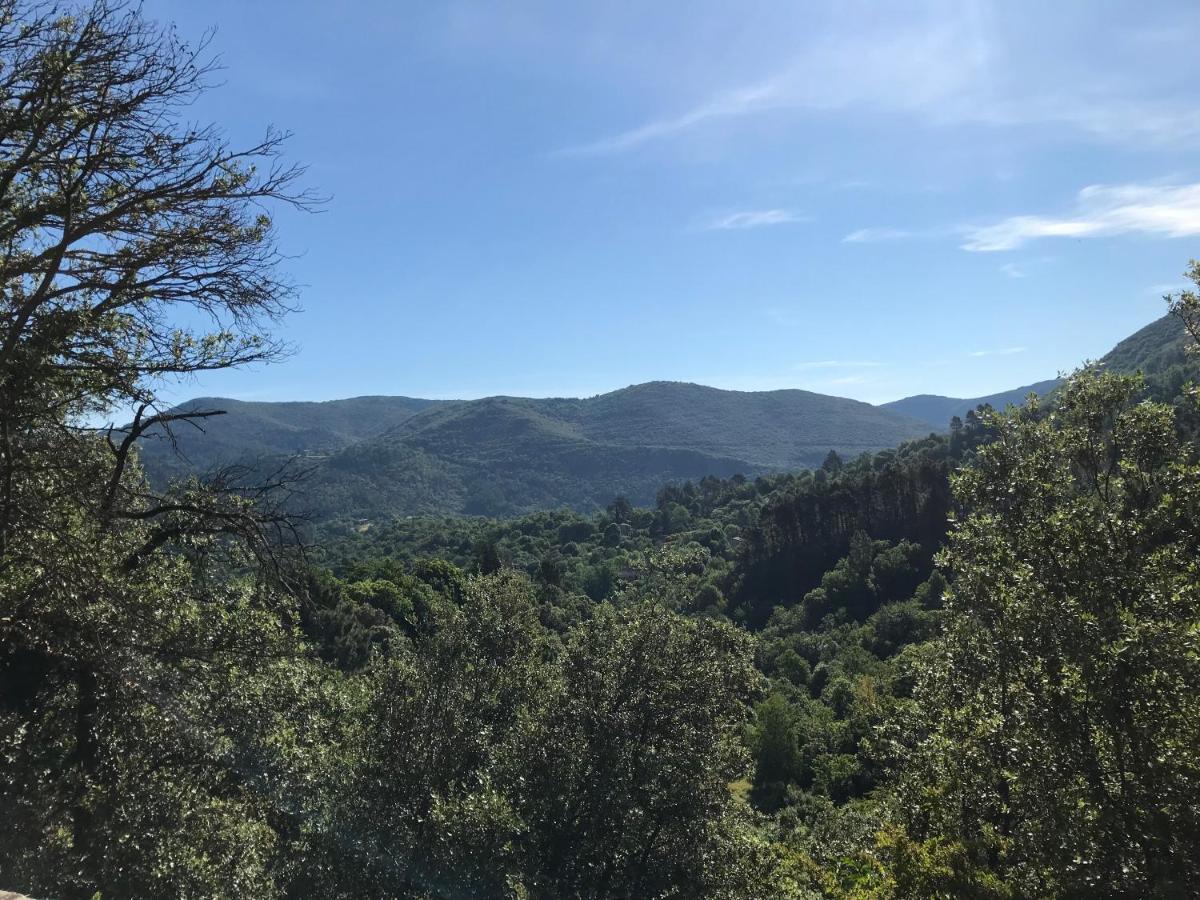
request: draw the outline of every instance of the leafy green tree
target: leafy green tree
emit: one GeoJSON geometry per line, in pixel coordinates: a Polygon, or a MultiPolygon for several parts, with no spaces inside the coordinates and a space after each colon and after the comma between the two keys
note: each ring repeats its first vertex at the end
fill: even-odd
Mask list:
{"type": "Polygon", "coordinates": [[[613,522],[618,524],[627,523],[631,520],[634,509],[632,504],[628,498],[623,495],[619,495],[611,502],[607,508],[607,512],[613,522]]]}
{"type": "Polygon", "coordinates": [[[538,896],[710,896],[725,891],[742,855],[739,819],[726,785],[744,774],[747,763],[740,736],[759,679],[752,666],[749,638],[726,624],[709,619],[686,619],[673,611],[686,597],[689,581],[669,555],[654,561],[654,579],[627,591],[618,601],[619,608],[604,606],[567,636],[561,660],[561,678],[525,756],[527,785],[519,806],[532,834],[530,884],[539,886],[538,896]]]}
{"type": "Polygon", "coordinates": [[[836,475],[843,469],[843,462],[841,458],[835,451],[831,449],[824,459],[820,468],[827,475],[836,475]]]}
{"type": "Polygon", "coordinates": [[[377,660],[363,685],[367,695],[350,753],[355,762],[336,806],[334,825],[326,837],[333,881],[321,889],[333,896],[391,895],[396,896],[498,896],[521,880],[521,863],[515,842],[523,829],[515,805],[521,791],[528,731],[546,696],[553,669],[547,665],[548,637],[539,624],[527,581],[508,570],[468,582],[462,606],[446,608],[435,629],[408,651],[377,660]]]}
{"type": "Polygon", "coordinates": [[[265,327],[288,308],[293,289],[279,272],[268,204],[306,202],[292,190],[298,171],[279,164],[281,136],[270,132],[258,145],[234,150],[215,129],[182,122],[180,112],[201,93],[210,70],[202,54],[146,20],[137,7],[99,1],[73,10],[33,0],[0,0],[0,413],[0,758],[0,882],[41,894],[137,896],[273,893],[280,854],[293,833],[289,810],[305,806],[303,790],[284,804],[275,792],[306,766],[281,708],[307,715],[311,668],[296,644],[291,573],[279,548],[292,523],[257,504],[282,478],[251,484],[242,470],[229,469],[158,492],[140,476],[136,448],[139,439],[216,414],[218,410],[163,411],[156,395],[164,379],[270,359],[280,352],[265,327]],[[126,428],[92,429],[86,424],[114,414],[131,420],[126,428]]]}
{"type": "Polygon", "coordinates": [[[1200,876],[1195,840],[1200,831],[1200,657],[1195,637],[1200,626],[1200,475],[1194,447],[1180,441],[1171,407],[1137,400],[1140,380],[1082,371],[1067,383],[1049,415],[1036,404],[991,419],[998,436],[955,481],[956,495],[969,512],[955,526],[943,562],[954,578],[946,597],[947,627],[917,693],[929,730],[915,754],[906,794],[917,834],[963,839],[1022,895],[1072,894],[1179,895],[1200,876]]]}
{"type": "Polygon", "coordinates": [[[787,785],[802,779],[802,762],[798,745],[796,716],[788,700],[777,692],[756,706],[755,724],[749,741],[754,757],[754,782],[755,802],[763,809],[776,809],[781,804],[787,785]]]}

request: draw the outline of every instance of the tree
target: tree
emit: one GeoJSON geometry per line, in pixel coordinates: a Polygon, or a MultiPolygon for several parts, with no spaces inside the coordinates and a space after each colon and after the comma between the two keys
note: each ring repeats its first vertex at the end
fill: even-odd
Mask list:
{"type": "Polygon", "coordinates": [[[614,523],[620,524],[629,522],[633,514],[634,508],[631,502],[623,495],[619,495],[607,506],[607,512],[614,523]]]}
{"type": "Polygon", "coordinates": [[[752,664],[749,636],[713,619],[688,619],[672,611],[686,601],[689,587],[668,556],[655,561],[654,577],[618,598],[619,609],[604,605],[566,637],[560,664],[561,677],[526,750],[524,773],[527,783],[517,806],[530,830],[530,884],[539,886],[538,897],[713,896],[742,856],[737,815],[726,785],[744,774],[747,762],[739,737],[759,681],[752,664]]]}
{"type": "Polygon", "coordinates": [[[265,329],[289,307],[294,290],[281,274],[268,206],[277,202],[305,206],[313,199],[293,189],[300,172],[278,161],[283,135],[270,131],[256,146],[234,150],[213,127],[182,124],[181,110],[201,93],[212,70],[203,53],[146,20],[136,6],[102,0],[77,10],[34,0],[0,0],[0,366],[0,704],[5,757],[0,872],[7,881],[57,895],[204,894],[238,885],[240,893],[270,893],[272,854],[288,828],[263,795],[266,771],[281,785],[289,764],[266,705],[251,702],[267,672],[294,664],[293,603],[284,587],[295,586],[281,544],[294,538],[294,522],[263,504],[288,478],[252,479],[248,470],[228,469],[158,492],[138,472],[138,440],[201,423],[219,410],[163,410],[157,393],[167,379],[274,358],[284,350],[265,329]],[[130,419],[126,427],[88,428],[101,415],[130,419]]]}
{"type": "Polygon", "coordinates": [[[1195,354],[1200,346],[1200,292],[1200,261],[1191,260],[1185,275],[1195,286],[1196,290],[1182,290],[1166,297],[1171,313],[1181,321],[1191,340],[1188,351],[1195,354]]]}
{"type": "Polygon", "coordinates": [[[307,886],[328,896],[497,896],[522,880],[517,841],[523,827],[515,808],[523,792],[530,719],[539,715],[554,670],[546,664],[548,637],[540,626],[528,583],[511,569],[470,581],[461,606],[446,608],[435,628],[410,651],[377,661],[366,683],[366,704],[355,716],[360,724],[351,743],[352,773],[337,801],[334,825],[324,836],[335,877],[332,884],[307,886]]]}
{"type": "Polygon", "coordinates": [[[1036,403],[1002,416],[987,415],[998,435],[955,480],[956,496],[969,512],[954,528],[943,562],[955,578],[946,598],[947,626],[917,692],[928,732],[913,755],[904,808],[919,811],[909,823],[920,835],[963,838],[1022,895],[1085,894],[1174,895],[1200,877],[1194,841],[1200,829],[1200,700],[1196,693],[1200,657],[1195,638],[1200,622],[1200,473],[1194,447],[1180,441],[1171,406],[1137,401],[1141,379],[1081,372],[1069,381],[1049,416],[1036,403]]]}
{"type": "Polygon", "coordinates": [[[802,763],[797,738],[796,716],[786,698],[776,692],[756,706],[756,722],[750,741],[755,760],[754,788],[756,804],[765,809],[776,809],[781,805],[787,784],[801,780],[802,763]]]}
{"type": "Polygon", "coordinates": [[[165,378],[270,360],[284,350],[262,328],[287,310],[294,289],[277,271],[278,253],[265,203],[276,201],[304,206],[312,199],[292,189],[301,171],[278,162],[283,135],[269,131],[259,145],[233,150],[215,128],[180,124],[178,110],[201,94],[213,67],[203,59],[204,45],[191,48],[144,20],[137,9],[100,1],[75,14],[50,3],[4,0],[0,5],[0,104],[5,114],[0,129],[0,193],[7,215],[1,229],[0,275],[4,305],[0,331],[0,552],[6,551],[22,521],[21,483],[40,474],[36,449],[50,442],[67,447],[87,438],[76,426],[84,417],[133,411],[133,424],[112,436],[100,512],[112,515],[137,438],[156,429],[201,421],[215,410],[168,413],[157,408],[157,391],[165,378]]]}
{"type": "Polygon", "coordinates": [[[820,469],[828,475],[833,475],[839,473],[843,467],[843,461],[835,450],[831,449],[825,457],[820,469]]]}

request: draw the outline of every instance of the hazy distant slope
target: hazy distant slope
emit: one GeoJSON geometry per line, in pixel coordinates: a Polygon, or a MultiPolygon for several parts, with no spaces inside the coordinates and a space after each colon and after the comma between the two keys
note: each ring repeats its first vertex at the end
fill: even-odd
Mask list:
{"type": "Polygon", "coordinates": [[[537,399],[502,397],[439,403],[408,398],[369,397],[326,403],[254,403],[201,399],[186,406],[229,409],[228,415],[205,421],[206,433],[185,427],[177,430],[185,459],[174,459],[165,441],[148,441],[143,455],[152,474],[158,477],[241,459],[265,459],[294,454],[306,455],[317,465],[302,499],[320,519],[440,512],[506,514],[558,506],[592,509],[623,493],[647,503],[665,482],[741,473],[748,476],[819,463],[831,448],[848,455],[880,449],[929,432],[923,422],[860,402],[801,391],[735,392],[682,383],[655,382],[585,399],[537,399]]]}
{"type": "Polygon", "coordinates": [[[648,502],[665,482],[681,479],[699,479],[706,475],[759,474],[762,470],[741,460],[723,459],[688,449],[625,447],[591,441],[551,418],[540,416],[516,403],[477,402],[456,407],[453,415],[408,434],[393,433],[354,445],[332,456],[315,474],[309,496],[313,513],[320,519],[442,512],[497,515],[567,506],[577,509],[595,509],[622,492],[639,502],[648,502]]]}
{"type": "Polygon", "coordinates": [[[691,383],[653,382],[634,386],[583,401],[581,425],[586,435],[596,440],[650,446],[687,447],[720,456],[737,457],[771,469],[794,468],[817,463],[832,448],[849,455],[890,446],[928,433],[929,426],[902,413],[890,415],[867,403],[799,390],[748,392],[721,390],[691,383]]]}
{"type": "Polygon", "coordinates": [[[751,393],[725,391],[689,384],[657,382],[586,399],[537,399],[496,397],[428,409],[379,435],[335,454],[317,474],[311,497],[317,517],[428,512],[506,514],[550,507],[596,508],[622,492],[638,502],[649,502],[663,483],[708,475],[757,474],[819,462],[831,448],[849,454],[885,447],[929,432],[924,424],[859,402],[798,391],[751,393]]]}
{"type": "MultiPolygon", "coordinates": [[[[1123,373],[1142,372],[1147,378],[1152,395],[1174,396],[1183,381],[1198,375],[1196,359],[1189,359],[1185,351],[1187,337],[1181,322],[1175,316],[1165,315],[1121,341],[1098,362],[1108,370],[1123,373]]],[[[1060,379],[1050,379],[986,397],[958,398],[926,394],[907,397],[880,406],[912,417],[943,430],[953,416],[963,417],[967,411],[985,403],[997,409],[1024,402],[1030,392],[1045,396],[1060,383],[1060,379]]]]}
{"type": "Polygon", "coordinates": [[[333,452],[402,422],[416,413],[440,402],[406,397],[366,396],[325,402],[251,402],[220,398],[197,398],[179,405],[175,410],[224,410],[226,414],[200,420],[197,427],[178,422],[173,430],[182,458],[178,457],[160,432],[149,435],[142,443],[142,457],[151,475],[177,474],[184,471],[205,471],[225,463],[269,457],[333,452]]]}
{"type": "Polygon", "coordinates": [[[918,419],[939,430],[945,430],[954,416],[962,417],[981,404],[987,404],[1000,411],[1009,405],[1023,404],[1031,392],[1040,396],[1050,392],[1060,383],[1060,379],[1055,378],[1007,391],[982,397],[970,398],[958,398],[927,394],[911,396],[880,405],[882,407],[918,419]]]}

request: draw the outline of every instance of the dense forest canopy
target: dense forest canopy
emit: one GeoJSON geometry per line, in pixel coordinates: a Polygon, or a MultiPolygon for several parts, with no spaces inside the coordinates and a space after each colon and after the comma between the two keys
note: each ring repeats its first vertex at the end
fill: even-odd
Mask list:
{"type": "MultiPolygon", "coordinates": [[[[0,887],[48,897],[585,897],[844,898],[1185,896],[1200,877],[1200,570],[1200,455],[1194,349],[1200,338],[1200,292],[1172,295],[1170,319],[1120,346],[1123,364],[1082,368],[1046,396],[999,413],[983,405],[951,420],[949,429],[860,455],[828,451],[810,467],[749,478],[735,472],[661,484],[651,504],[612,495],[599,511],[543,510],[518,517],[400,517],[326,532],[317,547],[293,515],[289,467],[231,466],[162,482],[145,477],[138,440],[211,418],[213,408],[162,406],[162,378],[265,361],[280,351],[269,328],[294,297],[277,256],[269,209],[317,202],[281,157],[281,135],[241,150],[179,113],[208,83],[204,52],[146,21],[138,6],[100,2],[75,10],[33,0],[0,0],[0,807],[0,887]],[[124,428],[88,424],[132,408],[124,428]]],[[[398,430],[425,416],[445,441],[461,417],[452,406],[391,408],[398,430]]],[[[362,436],[334,418],[321,424],[321,441],[362,436]]],[[[502,421],[539,419],[541,411],[511,402],[502,421]]]]}

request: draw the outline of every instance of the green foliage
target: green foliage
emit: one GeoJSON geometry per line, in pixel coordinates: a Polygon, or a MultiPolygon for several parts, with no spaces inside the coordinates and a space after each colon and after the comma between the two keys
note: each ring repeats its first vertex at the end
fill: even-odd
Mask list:
{"type": "Polygon", "coordinates": [[[1179,441],[1172,407],[1137,400],[1140,380],[1084,371],[1068,382],[1053,413],[1041,416],[1036,405],[996,420],[999,435],[956,480],[956,492],[969,511],[954,530],[943,562],[955,580],[946,598],[947,630],[916,693],[929,733],[918,746],[908,792],[915,826],[923,833],[979,841],[976,849],[1023,893],[1091,892],[1171,894],[1198,878],[1194,839],[1200,832],[1200,708],[1194,688],[1200,673],[1200,572],[1200,474],[1193,447],[1179,441]]]}
{"type": "Polygon", "coordinates": [[[154,411],[161,378],[269,359],[276,349],[260,325],[285,309],[291,287],[276,275],[267,200],[306,201],[287,192],[295,170],[274,167],[260,179],[246,159],[275,160],[279,138],[233,153],[210,131],[174,120],[205,83],[193,54],[131,7],[98,3],[65,18],[53,4],[0,0],[0,106],[11,154],[0,159],[0,189],[12,222],[0,268],[0,885],[48,896],[860,898],[1185,895],[1200,878],[1200,466],[1184,334],[1200,338],[1200,300],[1190,291],[1171,299],[1178,324],[1155,324],[1113,350],[1107,368],[1141,367],[1151,380],[1082,371],[1048,399],[999,416],[971,409],[947,433],[852,457],[924,429],[865,405],[793,391],[749,395],[657,382],[582,401],[499,398],[451,405],[377,397],[329,405],[242,405],[211,448],[321,456],[314,495],[342,520],[313,570],[294,552],[295,522],[269,504],[286,480],[257,465],[156,485],[141,472],[137,444],[211,410],[154,411]],[[353,510],[467,510],[496,516],[563,503],[596,512],[544,511],[515,518],[347,520],[353,510]],[[132,403],[128,427],[95,432],[81,423],[132,403]],[[170,328],[182,305],[191,320],[229,321],[205,333],[170,328]],[[819,463],[814,473],[735,475],[819,463]]]}
{"type": "Polygon", "coordinates": [[[738,737],[757,681],[747,636],[724,624],[688,620],[669,610],[685,590],[674,560],[656,559],[662,591],[626,593],[617,607],[604,606],[560,638],[540,625],[529,584],[511,571],[469,581],[462,603],[444,608],[435,628],[393,652],[381,655],[360,675],[363,703],[349,748],[353,766],[336,803],[332,828],[325,832],[323,895],[499,896],[518,889],[528,896],[712,895],[743,862],[729,844],[740,831],[726,784],[745,769],[738,737]]]}

